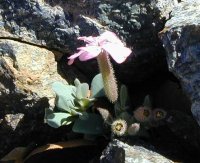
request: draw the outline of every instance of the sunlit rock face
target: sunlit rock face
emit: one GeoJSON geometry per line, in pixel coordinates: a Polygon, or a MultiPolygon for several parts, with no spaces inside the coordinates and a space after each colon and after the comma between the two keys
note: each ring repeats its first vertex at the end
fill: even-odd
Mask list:
{"type": "Polygon", "coordinates": [[[200,7],[200,1],[185,1],[180,3],[172,10],[171,17],[165,24],[165,28],[161,31],[160,36],[164,46],[167,52],[167,58],[169,70],[174,73],[177,78],[181,81],[184,91],[186,92],[192,103],[192,112],[195,118],[200,126],[200,84],[199,86],[200,78],[200,48],[200,7]]]}

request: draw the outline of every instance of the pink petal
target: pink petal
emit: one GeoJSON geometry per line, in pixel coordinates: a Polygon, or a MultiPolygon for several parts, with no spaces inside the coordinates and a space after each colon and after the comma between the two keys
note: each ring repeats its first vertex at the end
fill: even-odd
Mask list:
{"type": "Polygon", "coordinates": [[[72,65],[74,61],[74,59],[71,59],[68,61],[68,65],[72,65]]]}
{"type": "Polygon", "coordinates": [[[104,44],[102,47],[107,53],[111,55],[111,56],[116,62],[120,64],[121,63],[125,61],[127,57],[131,54],[132,51],[129,48],[122,46],[111,43],[106,43],[108,44],[104,44]]]}
{"type": "Polygon", "coordinates": [[[101,48],[97,46],[88,46],[79,48],[78,49],[82,51],[81,55],[79,57],[80,61],[84,61],[97,57],[101,52],[101,48]]]}
{"type": "Polygon", "coordinates": [[[108,42],[111,43],[119,44],[119,45],[123,46],[123,44],[121,40],[117,37],[115,33],[108,31],[107,31],[103,33],[99,36],[98,40],[100,44],[101,45],[108,42]]]}
{"type": "Polygon", "coordinates": [[[70,59],[74,59],[80,56],[82,52],[80,50],[79,52],[74,54],[67,58],[70,59]]]}
{"type": "Polygon", "coordinates": [[[69,59],[68,64],[68,65],[72,65],[75,59],[76,58],[80,56],[84,51],[82,51],[80,50],[79,52],[74,54],[67,58],[69,59]]]}

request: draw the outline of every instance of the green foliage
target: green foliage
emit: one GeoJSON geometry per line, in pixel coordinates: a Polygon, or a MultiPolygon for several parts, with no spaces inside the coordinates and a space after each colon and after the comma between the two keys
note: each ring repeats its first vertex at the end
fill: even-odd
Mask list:
{"type": "Polygon", "coordinates": [[[126,105],[128,97],[128,93],[127,88],[125,85],[122,85],[120,89],[120,104],[122,109],[125,110],[126,105]]]}
{"type": "Polygon", "coordinates": [[[92,113],[87,113],[87,115],[83,115],[83,117],[79,117],[75,122],[72,129],[75,132],[85,134],[98,135],[103,133],[103,120],[100,115],[92,113]]]}
{"type": "Polygon", "coordinates": [[[118,117],[120,114],[121,113],[127,110],[128,106],[127,108],[128,94],[128,93],[127,89],[125,85],[122,85],[120,89],[119,98],[119,99],[114,105],[115,112],[115,116],[118,117]]]}
{"type": "Polygon", "coordinates": [[[84,84],[79,84],[77,87],[76,93],[76,97],[79,99],[86,98],[88,95],[89,89],[89,85],[86,83],[82,83],[84,84]]]}
{"type": "Polygon", "coordinates": [[[52,88],[56,94],[56,105],[61,111],[65,111],[69,113],[71,113],[71,109],[75,106],[74,102],[74,98],[76,90],[76,87],[71,85],[64,85],[63,83],[59,82],[55,82],[54,84],[53,82],[52,88]]]}
{"type": "Polygon", "coordinates": [[[104,93],[101,74],[97,74],[92,81],[91,88],[92,96],[90,96],[90,94],[89,85],[86,83],[82,83],[77,79],[74,80],[74,86],[72,85],[66,85],[60,82],[57,82],[53,83],[52,88],[56,94],[56,99],[55,104],[56,108],[53,109],[55,110],[47,109],[45,111],[45,122],[52,127],[57,128],[64,125],[68,125],[74,122],[73,131],[76,132],[86,134],[91,134],[95,135],[102,134],[103,126],[103,122],[102,117],[94,113],[87,113],[88,109],[93,105],[97,97],[101,97],[104,96],[104,93]]]}
{"type": "MultiPolygon", "coordinates": [[[[93,78],[90,89],[88,83],[82,83],[77,79],[74,80],[74,85],[66,85],[60,82],[56,82],[52,85],[52,89],[55,91],[56,95],[55,107],[54,110],[48,109],[45,110],[45,122],[52,127],[57,128],[64,125],[68,125],[72,124],[72,129],[74,132],[84,134],[88,138],[92,139],[104,132],[103,127],[110,126],[113,135],[122,136],[128,135],[132,136],[139,135],[143,136],[146,135],[146,130],[154,124],[166,117],[166,113],[164,110],[157,108],[152,111],[152,103],[151,99],[149,95],[145,96],[144,100],[143,105],[138,108],[132,113],[132,109],[130,113],[130,111],[128,91],[125,85],[121,85],[119,96],[118,100],[114,103],[113,108],[113,112],[109,112],[107,108],[98,107],[98,103],[105,99],[102,99],[97,102],[98,98],[105,97],[104,85],[103,82],[102,75],[98,74],[93,78]],[[149,120],[144,122],[137,119],[143,120],[147,113],[149,108],[149,120]],[[96,114],[92,108],[94,108],[96,107],[100,114],[96,114]],[[95,102],[97,103],[94,105],[95,102]]],[[[110,105],[104,104],[102,106],[108,106],[110,105]]]]}
{"type": "Polygon", "coordinates": [[[143,106],[146,106],[152,108],[152,101],[150,95],[146,95],[144,99],[143,106]]]}
{"type": "Polygon", "coordinates": [[[71,116],[69,113],[63,113],[59,112],[61,113],[52,113],[48,115],[47,114],[46,121],[48,124],[49,125],[52,127],[57,128],[63,125],[68,125],[73,122],[69,119],[71,116]]]}
{"type": "Polygon", "coordinates": [[[95,76],[92,81],[91,86],[91,91],[92,97],[96,98],[105,96],[104,88],[102,76],[103,75],[99,74],[95,76]]]}

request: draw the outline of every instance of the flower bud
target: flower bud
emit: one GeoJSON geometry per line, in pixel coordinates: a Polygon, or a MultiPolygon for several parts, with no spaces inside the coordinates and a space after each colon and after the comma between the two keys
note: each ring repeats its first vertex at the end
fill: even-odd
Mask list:
{"type": "Polygon", "coordinates": [[[164,119],[166,117],[167,113],[165,110],[158,108],[157,108],[153,110],[153,120],[157,121],[160,120],[164,119]]]}
{"type": "Polygon", "coordinates": [[[140,124],[138,123],[135,123],[131,124],[128,128],[128,134],[132,136],[137,134],[140,129],[140,124]]]}
{"type": "Polygon", "coordinates": [[[152,115],[152,111],[151,108],[150,108],[146,106],[142,106],[138,108],[134,111],[134,117],[137,121],[142,122],[146,122],[150,120],[152,115]]]}
{"type": "Polygon", "coordinates": [[[97,109],[105,122],[109,124],[111,124],[113,120],[112,116],[108,110],[103,108],[97,108],[97,109]]]}

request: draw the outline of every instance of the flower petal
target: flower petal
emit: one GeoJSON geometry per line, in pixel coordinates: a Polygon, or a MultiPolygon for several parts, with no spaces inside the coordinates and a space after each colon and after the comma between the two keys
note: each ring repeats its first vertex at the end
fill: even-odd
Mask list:
{"type": "Polygon", "coordinates": [[[87,47],[83,47],[77,48],[82,51],[81,55],[79,57],[80,61],[84,61],[97,57],[101,52],[101,48],[97,46],[85,46],[87,47]]]}
{"type": "Polygon", "coordinates": [[[108,42],[111,43],[120,44],[118,45],[123,46],[123,44],[121,40],[119,39],[115,33],[108,31],[107,31],[103,33],[99,36],[98,41],[100,45],[102,45],[108,42]]]}
{"type": "Polygon", "coordinates": [[[111,43],[106,43],[108,44],[104,44],[102,47],[102,49],[104,49],[116,62],[120,64],[121,63],[125,61],[127,57],[131,54],[132,51],[129,48],[122,46],[111,43]]]}
{"type": "Polygon", "coordinates": [[[72,65],[75,59],[76,58],[80,56],[80,55],[84,52],[80,50],[79,52],[74,54],[67,58],[69,59],[68,64],[68,65],[72,65]]]}
{"type": "Polygon", "coordinates": [[[74,59],[71,59],[68,61],[68,65],[72,65],[74,61],[74,59]]]}
{"type": "Polygon", "coordinates": [[[79,52],[74,54],[67,58],[70,59],[74,59],[80,56],[82,52],[81,49],[79,52]]]}

